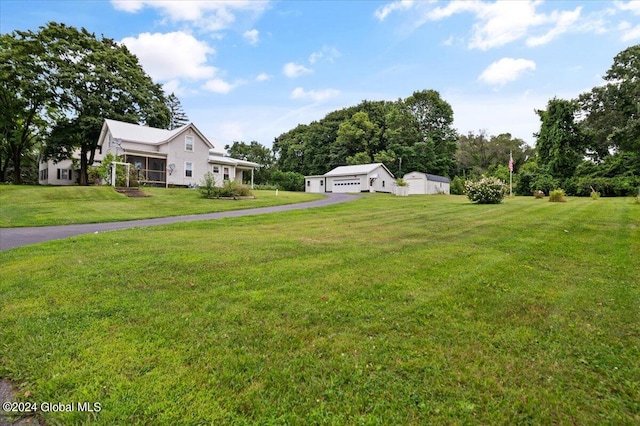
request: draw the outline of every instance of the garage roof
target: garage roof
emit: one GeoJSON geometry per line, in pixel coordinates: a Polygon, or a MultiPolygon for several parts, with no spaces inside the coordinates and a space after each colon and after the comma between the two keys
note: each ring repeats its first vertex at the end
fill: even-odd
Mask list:
{"type": "Polygon", "coordinates": [[[337,176],[354,175],[367,174],[373,171],[379,167],[383,167],[393,178],[393,174],[385,167],[383,163],[374,163],[370,164],[355,165],[345,166],[339,166],[328,172],[323,176],[337,176]]]}

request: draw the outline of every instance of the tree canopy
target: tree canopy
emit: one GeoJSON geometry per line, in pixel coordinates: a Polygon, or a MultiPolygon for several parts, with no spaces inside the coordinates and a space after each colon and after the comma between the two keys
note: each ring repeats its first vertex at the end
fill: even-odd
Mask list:
{"type": "Polygon", "coordinates": [[[45,158],[60,160],[70,158],[75,151],[80,155],[80,184],[87,184],[87,167],[93,163],[100,131],[105,118],[149,125],[154,127],[167,128],[169,124],[169,112],[164,93],[160,85],[155,84],[142,68],[137,59],[125,46],[105,37],[100,39],[83,28],[79,30],[64,24],[52,22],[36,31],[17,31],[2,38],[2,56],[12,58],[6,63],[3,59],[2,76],[7,77],[2,90],[3,94],[13,91],[14,95],[5,102],[12,107],[5,109],[7,116],[2,118],[3,134],[10,146],[18,146],[15,130],[18,122],[33,135],[33,123],[36,116],[47,122],[46,128],[40,126],[39,131],[48,130],[43,152],[45,158]],[[6,128],[14,128],[13,133],[6,128]]]}
{"type": "Polygon", "coordinates": [[[300,125],[276,138],[273,145],[279,168],[303,174],[322,174],[337,166],[375,161],[383,162],[393,173],[401,173],[400,162],[404,171],[418,170],[430,173],[451,176],[455,169],[456,133],[452,126],[453,114],[451,106],[439,96],[438,91],[429,90],[416,92],[406,99],[394,102],[382,101],[363,101],[358,105],[329,113],[322,119],[307,125],[300,125]]]}

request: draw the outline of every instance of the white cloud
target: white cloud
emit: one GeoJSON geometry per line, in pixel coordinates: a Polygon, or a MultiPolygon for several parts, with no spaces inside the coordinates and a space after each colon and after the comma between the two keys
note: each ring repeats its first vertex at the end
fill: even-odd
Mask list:
{"type": "Polygon", "coordinates": [[[309,60],[310,63],[313,64],[322,59],[326,60],[325,61],[333,63],[335,59],[341,56],[340,52],[334,47],[324,46],[320,51],[314,52],[310,55],[309,60]]]}
{"type": "Polygon", "coordinates": [[[573,27],[580,17],[581,11],[581,6],[572,11],[565,11],[558,13],[554,11],[551,19],[556,25],[544,35],[535,37],[529,37],[525,43],[529,46],[536,46],[545,44],[556,38],[560,35],[568,31],[573,27]]]}
{"type": "Polygon", "coordinates": [[[173,93],[177,95],[181,95],[184,93],[184,89],[181,87],[180,82],[178,79],[172,79],[163,84],[163,89],[165,93],[169,94],[173,93]]]}
{"type": "Polygon", "coordinates": [[[111,0],[112,5],[115,9],[131,13],[139,12],[137,11],[141,10],[144,6],[144,1],[128,0],[111,0]]]}
{"type": "Polygon", "coordinates": [[[501,85],[516,80],[524,73],[529,70],[536,70],[536,65],[534,61],[523,59],[503,58],[488,66],[479,77],[479,80],[491,85],[501,85]]]}
{"type": "Polygon", "coordinates": [[[291,94],[291,99],[304,100],[311,100],[315,102],[321,102],[323,101],[339,95],[340,91],[336,89],[327,89],[318,91],[312,90],[306,91],[301,87],[296,87],[291,94]]]}
{"type": "Polygon", "coordinates": [[[631,0],[627,2],[619,1],[614,2],[616,8],[623,11],[630,11],[634,14],[636,15],[640,15],[640,1],[636,0],[631,0]]]}
{"type": "Polygon", "coordinates": [[[225,81],[219,78],[215,78],[207,81],[202,87],[206,90],[216,93],[221,94],[227,94],[238,86],[238,84],[232,84],[225,81]]]}
{"type": "Polygon", "coordinates": [[[243,36],[250,44],[255,45],[258,43],[259,39],[259,32],[256,28],[251,30],[245,31],[243,34],[243,36]]]}
{"type": "Polygon", "coordinates": [[[381,21],[383,21],[391,13],[398,10],[405,10],[409,9],[413,7],[414,1],[412,0],[398,0],[380,7],[375,11],[374,15],[381,21]]]}
{"type": "Polygon", "coordinates": [[[632,26],[628,21],[622,21],[618,26],[618,28],[622,33],[621,41],[626,42],[637,39],[640,39],[640,25],[632,26]]]}
{"type": "Polygon", "coordinates": [[[283,72],[287,77],[291,78],[295,78],[301,76],[299,75],[307,74],[312,72],[312,70],[302,65],[292,62],[288,62],[290,63],[285,64],[283,68],[283,72]]]}
{"type": "Polygon", "coordinates": [[[146,72],[155,80],[165,81],[182,78],[192,79],[196,80],[210,78],[216,74],[216,68],[207,64],[207,55],[213,54],[215,50],[204,42],[198,40],[191,35],[184,32],[179,31],[168,33],[143,33],[135,37],[128,37],[121,40],[122,44],[126,45],[129,50],[137,56],[146,72]],[[170,56],[167,52],[171,52],[170,56]]]}
{"type": "MultiPolygon", "coordinates": [[[[581,18],[581,5],[572,10],[554,10],[548,13],[542,13],[537,10],[544,3],[538,0],[500,1],[490,2],[470,1],[430,2],[422,2],[416,3],[410,12],[412,24],[402,23],[406,27],[415,29],[428,22],[447,19],[457,14],[468,13],[474,16],[474,22],[470,30],[468,46],[472,49],[486,50],[502,46],[524,38],[528,46],[535,46],[547,43],[568,31],[590,31],[583,25],[576,25],[581,18]]],[[[385,17],[391,12],[403,9],[408,11],[409,7],[401,8],[400,3],[395,2],[378,9],[377,13],[385,17]]]]}
{"type": "Polygon", "coordinates": [[[164,18],[174,22],[189,22],[201,29],[209,31],[219,31],[227,28],[236,21],[236,16],[239,12],[257,17],[268,7],[268,1],[248,0],[225,0],[209,1],[187,0],[166,0],[162,1],[152,0],[110,0],[115,9],[132,13],[136,13],[146,7],[157,9],[164,18]]]}
{"type": "Polygon", "coordinates": [[[256,78],[255,80],[258,82],[262,82],[271,79],[272,76],[266,73],[260,73],[256,78]]]}

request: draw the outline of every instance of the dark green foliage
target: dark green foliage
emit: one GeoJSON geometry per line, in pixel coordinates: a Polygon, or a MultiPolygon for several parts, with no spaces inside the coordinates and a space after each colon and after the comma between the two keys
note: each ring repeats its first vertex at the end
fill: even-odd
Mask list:
{"type": "Polygon", "coordinates": [[[464,195],[465,191],[464,185],[465,181],[464,179],[459,176],[455,176],[450,185],[450,193],[453,195],[464,195]]]}
{"type": "Polygon", "coordinates": [[[279,189],[287,191],[304,191],[304,175],[294,172],[285,172],[278,170],[274,170],[271,176],[272,183],[276,185],[279,189]]]}
{"type": "Polygon", "coordinates": [[[300,125],[274,139],[273,150],[278,158],[277,164],[281,170],[293,171],[306,175],[323,174],[338,166],[348,164],[360,164],[365,161],[383,162],[394,174],[414,170],[447,176],[451,176],[455,168],[456,133],[453,127],[453,112],[449,104],[440,98],[438,92],[430,90],[416,92],[406,99],[394,102],[378,101],[364,101],[358,105],[330,113],[321,120],[307,125],[300,125]],[[402,172],[399,168],[402,160],[402,172]]]}
{"type": "Polygon", "coordinates": [[[554,178],[563,179],[571,177],[584,156],[587,140],[576,120],[579,105],[575,102],[554,98],[548,102],[546,110],[536,110],[541,120],[541,127],[540,132],[536,134],[537,141],[538,165],[550,173],[554,178]]]}
{"type": "Polygon", "coordinates": [[[34,126],[32,114],[46,118],[47,127],[52,132],[45,142],[44,157],[58,160],[67,159],[77,148],[80,152],[80,184],[87,184],[87,167],[93,163],[100,131],[105,118],[145,124],[153,127],[166,128],[169,123],[169,114],[163,90],[144,72],[137,59],[126,47],[108,38],[99,39],[85,29],[78,29],[51,21],[37,31],[16,31],[9,36],[2,36],[2,56],[12,57],[11,61],[3,61],[2,77],[7,77],[7,83],[3,87],[3,93],[17,93],[22,102],[12,104],[10,116],[13,123],[22,122],[22,127],[30,134],[45,126],[34,126]]]}
{"type": "Polygon", "coordinates": [[[248,144],[241,141],[234,141],[232,145],[226,145],[225,149],[230,157],[243,160],[254,162],[262,166],[254,172],[254,184],[267,184],[270,180],[273,167],[274,167],[275,159],[271,150],[256,141],[253,141],[248,144]]]}
{"type": "Polygon", "coordinates": [[[508,166],[510,157],[512,154],[514,162],[514,173],[518,172],[521,166],[525,164],[534,154],[534,149],[525,143],[522,139],[516,138],[512,138],[511,134],[506,133],[495,136],[488,136],[483,130],[477,134],[470,132],[466,135],[459,136],[457,142],[458,148],[456,154],[457,170],[456,174],[464,176],[477,177],[490,172],[499,166],[508,166]]]}

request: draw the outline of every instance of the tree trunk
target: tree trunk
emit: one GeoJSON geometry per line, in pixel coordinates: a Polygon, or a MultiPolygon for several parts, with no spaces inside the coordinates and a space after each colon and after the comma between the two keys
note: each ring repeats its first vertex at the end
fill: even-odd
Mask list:
{"type": "Polygon", "coordinates": [[[86,152],[82,151],[80,157],[80,176],[79,185],[83,186],[87,186],[88,184],[88,164],[86,152]]]}
{"type": "Polygon", "coordinates": [[[12,152],[12,162],[14,167],[13,174],[13,183],[16,184],[20,184],[22,183],[21,178],[21,151],[18,149],[14,149],[12,152]]]}

